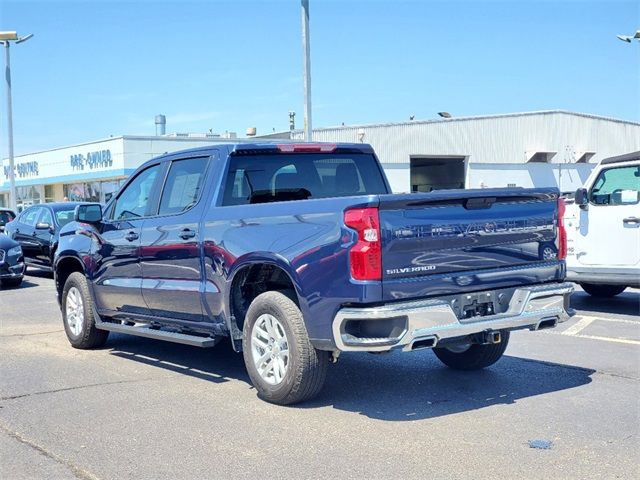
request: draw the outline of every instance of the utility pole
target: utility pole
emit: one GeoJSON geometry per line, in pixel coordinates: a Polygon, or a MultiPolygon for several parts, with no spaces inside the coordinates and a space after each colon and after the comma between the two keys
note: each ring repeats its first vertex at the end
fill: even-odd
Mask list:
{"type": "Polygon", "coordinates": [[[304,97],[305,101],[304,106],[304,117],[305,139],[307,142],[312,141],[312,123],[311,100],[311,76],[309,29],[309,0],[301,0],[302,26],[302,34],[304,81],[304,97]]]}
{"type": "Polygon", "coordinates": [[[5,47],[5,62],[6,60],[5,72],[7,99],[7,117],[9,168],[10,196],[10,208],[17,213],[17,199],[15,181],[14,150],[13,145],[12,105],[11,84],[10,53],[10,41],[15,41],[17,45],[31,38],[33,33],[23,37],[19,37],[15,31],[4,31],[0,33],[0,44],[5,47]]]}

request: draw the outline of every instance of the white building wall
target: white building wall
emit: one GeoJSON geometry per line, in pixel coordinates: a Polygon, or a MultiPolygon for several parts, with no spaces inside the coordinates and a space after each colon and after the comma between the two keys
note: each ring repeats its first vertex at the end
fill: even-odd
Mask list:
{"type": "MultiPolygon", "coordinates": [[[[406,123],[325,128],[314,130],[314,140],[332,142],[364,142],[372,145],[384,167],[393,190],[399,192],[410,190],[409,162],[411,156],[459,156],[467,158],[467,187],[503,187],[510,184],[526,187],[557,186],[565,192],[579,187],[593,167],[604,158],[640,150],[640,124],[595,116],[559,111],[526,113],[412,122],[406,123]],[[528,152],[557,152],[548,163],[527,163],[528,152]],[[594,152],[586,164],[576,162],[584,152],[594,152]]],[[[302,132],[295,132],[295,138],[303,139],[302,132]]]]}

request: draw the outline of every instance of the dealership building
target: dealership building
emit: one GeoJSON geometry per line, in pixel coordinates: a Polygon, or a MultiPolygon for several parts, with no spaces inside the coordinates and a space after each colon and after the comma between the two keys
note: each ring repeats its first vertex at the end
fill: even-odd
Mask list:
{"type": "MultiPolygon", "coordinates": [[[[565,192],[574,190],[581,185],[595,165],[603,158],[640,150],[640,123],[572,112],[550,111],[468,117],[445,118],[434,120],[321,128],[314,130],[314,140],[330,142],[363,142],[373,145],[384,168],[394,192],[425,191],[446,188],[535,187],[554,186],[565,192]]],[[[122,136],[18,156],[14,161],[18,206],[67,199],[106,202],[124,180],[143,162],[160,154],[225,141],[218,135],[171,134],[156,136],[122,136]]],[[[0,206],[8,206],[9,166],[5,158],[0,178],[0,206]]],[[[254,137],[254,140],[273,138],[303,139],[303,131],[294,131],[254,137]]]]}

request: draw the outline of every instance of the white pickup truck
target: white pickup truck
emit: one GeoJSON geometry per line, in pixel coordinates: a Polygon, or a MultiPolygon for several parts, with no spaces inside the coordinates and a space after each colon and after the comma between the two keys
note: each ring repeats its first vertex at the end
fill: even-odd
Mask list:
{"type": "Polygon", "coordinates": [[[605,159],[594,169],[583,187],[576,191],[575,203],[567,206],[564,221],[567,233],[567,280],[578,283],[590,295],[598,297],[612,297],[622,292],[628,287],[640,287],[640,151],[605,159]]]}

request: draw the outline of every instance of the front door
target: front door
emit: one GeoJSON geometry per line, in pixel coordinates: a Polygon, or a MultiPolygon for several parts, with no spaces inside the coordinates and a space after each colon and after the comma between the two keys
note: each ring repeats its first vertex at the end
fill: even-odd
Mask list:
{"type": "Polygon", "coordinates": [[[139,260],[140,237],[145,219],[156,207],[158,186],[160,182],[162,165],[156,164],[144,169],[128,182],[108,211],[102,226],[99,254],[99,263],[94,281],[94,290],[99,311],[107,315],[122,312],[144,315],[149,313],[141,293],[142,275],[139,260]]]}
{"type": "Polygon", "coordinates": [[[203,284],[201,262],[201,242],[200,219],[206,206],[201,198],[209,161],[208,157],[174,159],[170,165],[159,204],[157,215],[146,220],[143,228],[141,242],[142,292],[147,305],[154,316],[175,319],[183,322],[201,322],[203,318],[201,294],[203,284]]]}
{"type": "Polygon", "coordinates": [[[605,168],[601,171],[589,191],[589,206],[579,211],[579,230],[576,234],[575,249],[578,262],[583,265],[616,266],[631,266],[640,264],[640,165],[605,168]]]}
{"type": "Polygon", "coordinates": [[[35,238],[35,227],[41,212],[41,207],[37,206],[32,206],[23,212],[19,217],[13,231],[13,239],[20,243],[26,261],[32,263],[37,262],[36,258],[37,258],[39,250],[39,245],[35,238]]]}

